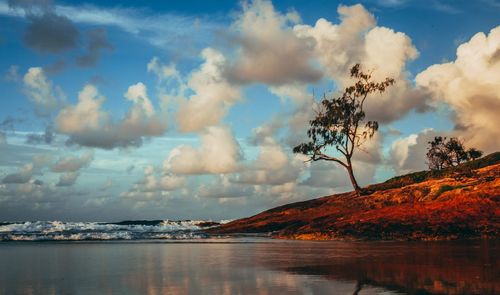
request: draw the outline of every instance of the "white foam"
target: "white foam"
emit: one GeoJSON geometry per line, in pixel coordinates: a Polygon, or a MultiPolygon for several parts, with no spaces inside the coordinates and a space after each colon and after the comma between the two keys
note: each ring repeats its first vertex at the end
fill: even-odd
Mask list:
{"type": "Polygon", "coordinates": [[[138,224],[113,224],[93,222],[76,222],[46,221],[24,222],[0,225],[0,241],[42,241],[47,240],[62,241],[95,240],[126,240],[149,239],[196,239],[208,237],[201,230],[201,225],[207,221],[175,221],[165,220],[156,225],[138,224]]]}

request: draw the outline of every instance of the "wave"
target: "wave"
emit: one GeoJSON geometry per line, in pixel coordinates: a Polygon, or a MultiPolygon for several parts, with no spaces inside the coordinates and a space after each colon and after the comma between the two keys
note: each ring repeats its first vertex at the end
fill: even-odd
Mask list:
{"type": "Polygon", "coordinates": [[[113,223],[83,222],[44,221],[10,222],[4,222],[0,224],[0,241],[71,241],[94,240],[129,240],[162,239],[180,240],[191,239],[198,239],[209,238],[201,229],[218,225],[227,221],[216,222],[200,220],[193,221],[191,220],[175,221],[167,220],[132,220],[113,223]]]}

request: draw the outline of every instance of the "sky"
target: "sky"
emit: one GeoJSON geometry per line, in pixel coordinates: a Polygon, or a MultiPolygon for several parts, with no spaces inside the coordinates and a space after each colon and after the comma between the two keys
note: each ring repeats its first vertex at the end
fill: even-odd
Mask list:
{"type": "Polygon", "coordinates": [[[293,147],[307,140],[307,124],[314,116],[314,106],[323,95],[333,97],[350,84],[349,69],[358,62],[377,82],[391,76],[397,83],[382,94],[372,94],[366,101],[366,119],[379,121],[380,130],[354,157],[355,176],[362,185],[383,181],[393,176],[426,169],[425,155],[428,141],[437,135],[459,137],[467,147],[475,147],[487,153],[498,151],[500,143],[500,3],[496,0],[462,1],[429,0],[313,1],[100,1],[0,0],[0,221],[34,220],[113,221],[132,219],[199,219],[222,220],[248,216],[279,205],[352,190],[345,170],[331,162],[308,162],[305,156],[292,153],[293,147]]]}

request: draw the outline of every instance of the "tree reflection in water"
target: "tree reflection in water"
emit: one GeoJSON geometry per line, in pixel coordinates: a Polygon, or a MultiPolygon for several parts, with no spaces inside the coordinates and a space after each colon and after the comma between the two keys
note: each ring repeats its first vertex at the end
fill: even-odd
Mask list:
{"type": "Polygon", "coordinates": [[[189,243],[156,242],[66,243],[0,243],[0,294],[146,294],[150,295],[177,294],[390,294],[400,293],[413,294],[500,294],[498,249],[500,244],[496,241],[452,242],[318,242],[280,241],[265,239],[232,239],[189,243]]]}
{"type": "MultiPolygon", "coordinates": [[[[351,243],[337,242],[318,243],[314,250],[322,252],[322,256],[307,256],[310,249],[305,243],[303,247],[296,247],[291,255],[287,257],[278,269],[297,274],[316,276],[321,276],[333,281],[357,281],[353,295],[357,294],[366,286],[378,286],[388,290],[412,294],[500,294],[499,245],[498,241],[447,241],[445,242],[355,242],[351,243]]],[[[263,258],[260,263],[266,264],[267,259],[263,258]]]]}

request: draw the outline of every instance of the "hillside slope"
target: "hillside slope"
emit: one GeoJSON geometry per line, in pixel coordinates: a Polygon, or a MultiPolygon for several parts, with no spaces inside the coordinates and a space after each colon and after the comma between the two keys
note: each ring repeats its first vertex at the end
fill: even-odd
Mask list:
{"type": "Polygon", "coordinates": [[[465,239],[486,237],[495,238],[500,236],[500,153],[495,153],[488,156],[461,166],[439,172],[423,171],[394,178],[383,183],[370,186],[366,188],[369,192],[365,195],[358,196],[352,192],[328,196],[312,200],[290,204],[271,209],[251,217],[241,219],[207,230],[212,234],[255,233],[270,233],[273,237],[299,239],[425,239],[465,239]]]}

